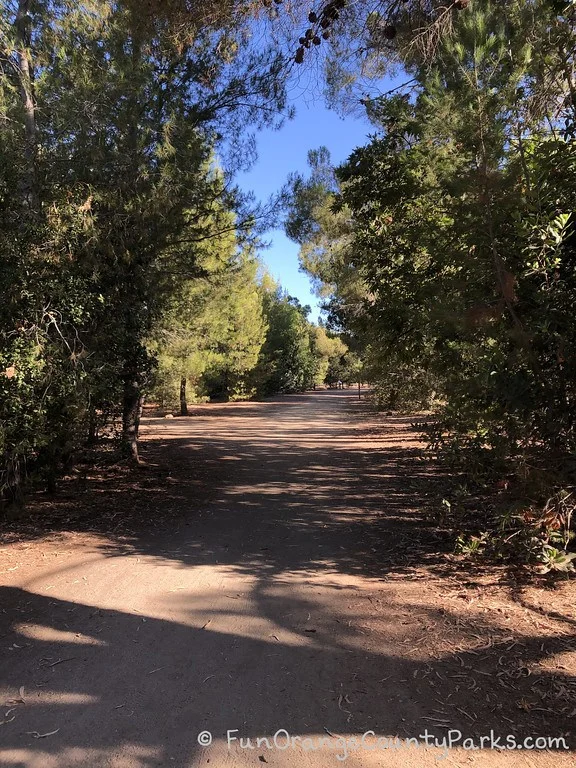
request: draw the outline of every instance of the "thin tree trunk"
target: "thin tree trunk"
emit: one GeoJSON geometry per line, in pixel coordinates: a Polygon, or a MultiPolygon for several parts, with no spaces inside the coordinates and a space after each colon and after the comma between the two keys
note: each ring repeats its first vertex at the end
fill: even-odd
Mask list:
{"type": "MultiPolygon", "coordinates": [[[[138,444],[139,426],[143,403],[141,365],[140,355],[136,351],[140,344],[141,330],[131,309],[134,300],[136,280],[134,273],[138,258],[138,253],[130,255],[124,277],[126,294],[124,334],[126,341],[126,349],[124,363],[123,389],[122,432],[122,448],[125,456],[134,463],[140,463],[138,444]]],[[[127,135],[127,150],[132,172],[126,177],[127,185],[136,186],[139,166],[138,141],[138,81],[138,74],[141,58],[141,45],[135,23],[132,30],[131,51],[133,74],[133,89],[130,99],[130,122],[127,135]]]]}
{"type": "Polygon", "coordinates": [[[141,391],[138,402],[137,414],[136,433],[137,441],[139,438],[139,429],[143,413],[143,409],[145,401],[145,394],[141,391]]]}
{"type": "Polygon", "coordinates": [[[187,378],[182,376],[180,383],[180,416],[188,416],[188,409],[186,397],[187,378]]]}
{"type": "Polygon", "coordinates": [[[87,443],[89,446],[97,444],[98,439],[98,422],[96,409],[93,404],[90,404],[88,411],[88,430],[87,443]]]}
{"type": "Polygon", "coordinates": [[[37,183],[37,139],[36,108],[34,99],[33,78],[33,69],[30,54],[30,40],[31,34],[30,23],[30,0],[20,0],[15,21],[18,69],[17,73],[21,102],[24,113],[25,143],[24,148],[25,168],[21,183],[22,196],[26,206],[32,211],[39,212],[39,197],[37,183]]]}
{"type": "Polygon", "coordinates": [[[24,503],[23,488],[23,477],[26,473],[22,471],[21,463],[19,458],[12,458],[6,463],[4,481],[4,486],[0,494],[0,511],[4,511],[5,508],[11,508],[17,510],[23,507],[24,503]]]}
{"type": "Polygon", "coordinates": [[[138,448],[139,427],[143,404],[143,397],[137,375],[133,375],[125,378],[123,397],[123,416],[122,445],[124,455],[136,463],[140,463],[138,448]]]}

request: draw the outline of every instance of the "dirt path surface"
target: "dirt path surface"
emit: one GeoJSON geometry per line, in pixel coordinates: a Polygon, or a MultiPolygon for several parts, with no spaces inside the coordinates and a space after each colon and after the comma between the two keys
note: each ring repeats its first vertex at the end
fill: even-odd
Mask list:
{"type": "Polygon", "coordinates": [[[86,478],[57,501],[37,500],[37,519],[11,526],[0,552],[0,764],[33,767],[257,766],[574,766],[576,716],[576,615],[572,582],[559,585],[553,592],[506,582],[504,571],[467,571],[450,553],[447,537],[426,520],[430,504],[436,504],[443,479],[417,457],[417,444],[406,419],[374,416],[357,404],[353,391],[328,391],[258,403],[197,407],[188,419],[146,419],[144,453],[152,468],[121,478],[105,471],[86,478]],[[402,740],[426,734],[474,739],[563,736],[570,750],[425,749],[402,740]],[[202,730],[213,734],[210,747],[197,743],[202,730]]]}

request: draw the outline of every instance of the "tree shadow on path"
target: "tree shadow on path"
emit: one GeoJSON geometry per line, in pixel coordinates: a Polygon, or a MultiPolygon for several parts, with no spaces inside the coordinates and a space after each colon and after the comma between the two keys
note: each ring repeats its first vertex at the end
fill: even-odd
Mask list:
{"type": "MultiPolygon", "coordinates": [[[[476,579],[457,571],[446,557],[450,539],[430,523],[426,511],[440,499],[445,478],[421,460],[409,419],[371,415],[350,393],[337,391],[290,397],[263,403],[197,408],[189,419],[147,419],[145,447],[149,468],[121,477],[113,473],[93,476],[84,494],[72,489],[69,499],[39,505],[39,517],[12,526],[12,536],[19,542],[34,541],[49,532],[89,531],[86,555],[125,572],[122,587],[129,591],[132,578],[147,577],[154,593],[156,575],[166,568],[175,586],[158,582],[153,613],[106,608],[106,580],[93,602],[38,594],[35,587],[2,589],[3,689],[9,699],[25,699],[6,706],[8,722],[0,729],[4,764],[21,767],[115,766],[191,766],[207,760],[195,737],[206,728],[220,741],[234,727],[244,736],[266,736],[284,727],[294,734],[361,733],[370,728],[380,735],[418,736],[426,728],[440,737],[451,727],[465,734],[565,735],[572,750],[575,678],[559,664],[554,670],[540,664],[573,650],[576,636],[570,625],[564,634],[516,631],[500,615],[477,617],[435,602],[430,580],[436,578],[444,591],[476,579]],[[227,591],[225,577],[243,585],[241,595],[227,591]]],[[[58,586],[66,573],[62,568],[49,574],[58,586]]],[[[284,755],[282,765],[299,765],[298,757],[284,755]]]]}
{"type": "MultiPolygon", "coordinates": [[[[191,766],[201,752],[195,738],[205,728],[222,741],[230,728],[245,737],[269,736],[282,727],[297,735],[362,733],[373,729],[378,735],[413,737],[428,731],[441,738],[450,727],[471,738],[489,734],[525,736],[565,734],[573,749],[573,719],[555,714],[553,701],[519,720],[517,702],[533,700],[535,684],[547,689],[551,680],[532,681],[521,672],[531,663],[576,641],[576,634],[561,641],[544,637],[524,638],[521,659],[513,677],[504,676],[503,655],[511,662],[509,637],[482,652],[449,653],[434,660],[411,659],[406,651],[399,656],[393,630],[395,613],[410,611],[410,606],[388,605],[392,629],[378,653],[366,648],[363,635],[354,627],[342,625],[334,632],[338,611],[319,616],[319,605],[287,593],[274,595],[261,586],[253,596],[253,611],[278,624],[274,636],[244,637],[223,629],[234,625],[230,613],[213,614],[214,629],[202,629],[181,621],[166,621],[54,599],[16,589],[2,588],[3,646],[18,645],[3,673],[3,684],[18,701],[5,704],[15,718],[2,728],[1,758],[6,766],[104,766],[119,753],[136,766],[191,766]],[[308,634],[299,616],[314,611],[315,634],[308,634]],[[41,741],[33,736],[55,732],[41,741]]],[[[445,618],[431,608],[427,614],[417,609],[424,626],[445,618]]],[[[182,615],[194,622],[195,594],[182,615]]],[[[553,677],[556,684],[575,682],[558,671],[553,677]]],[[[187,595],[178,598],[186,605],[187,595]]]]}

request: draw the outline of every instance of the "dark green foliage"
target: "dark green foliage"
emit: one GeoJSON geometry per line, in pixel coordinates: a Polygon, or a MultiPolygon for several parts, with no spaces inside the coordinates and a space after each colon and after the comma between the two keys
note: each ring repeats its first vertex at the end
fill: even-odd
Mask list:
{"type": "Polygon", "coordinates": [[[0,20],[0,282],[4,294],[0,307],[0,495],[17,497],[27,474],[41,475],[52,487],[57,476],[68,467],[76,450],[113,416],[121,418],[125,453],[137,460],[138,426],[143,397],[151,383],[157,364],[149,342],[153,331],[185,281],[200,275],[201,245],[229,230],[246,244],[254,220],[234,188],[212,168],[215,148],[225,133],[228,160],[241,153],[242,131],[249,124],[273,123],[285,106],[280,58],[270,49],[255,49],[244,43],[254,5],[196,2],[193,14],[179,3],[140,5],[99,0],[79,4],[63,0],[38,4],[29,0],[4,0],[0,20]]]}
{"type": "Polygon", "coordinates": [[[410,90],[365,102],[377,130],[368,145],[355,151],[337,173],[339,188],[313,203],[311,215],[302,203],[301,182],[295,190],[292,219],[309,215],[313,221],[298,227],[305,235],[301,260],[329,296],[330,320],[360,345],[368,374],[384,407],[435,408],[428,430],[432,450],[468,479],[468,488],[485,489],[505,481],[508,494],[489,519],[477,523],[499,531],[498,540],[531,541],[525,552],[542,558],[552,544],[550,531],[570,528],[576,445],[576,287],[575,254],[576,194],[573,81],[576,11],[567,8],[556,18],[547,4],[518,1],[504,5],[475,1],[453,20],[453,33],[439,40],[428,58],[407,48],[410,90]]]}
{"type": "Polygon", "coordinates": [[[264,294],[264,312],[268,326],[268,330],[255,374],[259,389],[264,394],[299,392],[314,385],[315,361],[309,334],[309,324],[306,318],[310,307],[302,307],[297,300],[283,293],[277,288],[264,294]]]}

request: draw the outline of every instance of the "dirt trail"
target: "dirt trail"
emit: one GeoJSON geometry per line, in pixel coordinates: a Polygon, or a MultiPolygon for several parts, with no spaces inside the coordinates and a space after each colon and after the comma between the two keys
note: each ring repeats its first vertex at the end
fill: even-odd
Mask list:
{"type": "Polygon", "coordinates": [[[416,442],[405,418],[371,416],[349,391],[325,391],[260,403],[197,407],[188,419],[146,419],[144,454],[151,464],[170,461],[170,472],[146,475],[124,484],[90,482],[81,498],[64,499],[47,532],[16,532],[0,552],[1,611],[0,764],[38,768],[121,768],[261,765],[320,768],[341,763],[357,768],[451,765],[551,767],[574,765],[574,751],[510,751],[458,749],[449,751],[376,743],[376,736],[404,739],[428,732],[440,740],[450,728],[480,744],[480,736],[563,736],[574,750],[576,631],[573,587],[567,583],[551,594],[503,583],[500,571],[466,573],[449,553],[448,539],[427,521],[428,504],[437,502],[443,479],[416,457],[416,442]],[[371,731],[360,750],[349,743],[347,761],[343,740],[371,731]],[[212,733],[211,746],[198,745],[201,731],[212,733]],[[226,733],[252,741],[227,743],[226,733]]]}

